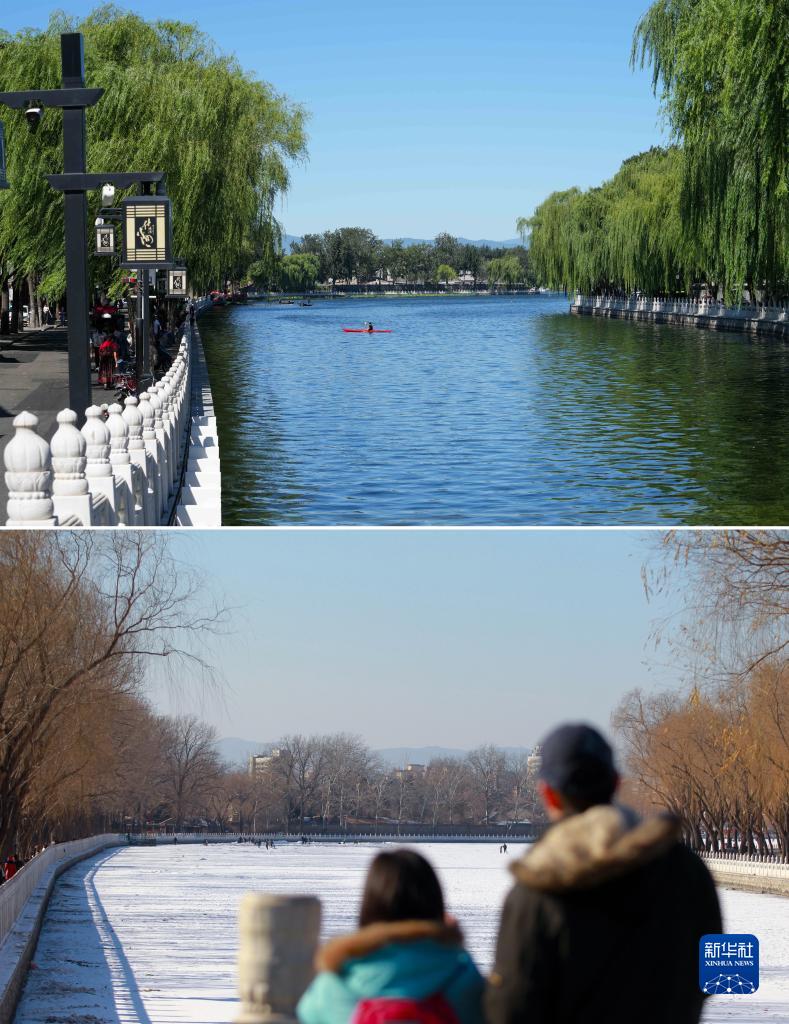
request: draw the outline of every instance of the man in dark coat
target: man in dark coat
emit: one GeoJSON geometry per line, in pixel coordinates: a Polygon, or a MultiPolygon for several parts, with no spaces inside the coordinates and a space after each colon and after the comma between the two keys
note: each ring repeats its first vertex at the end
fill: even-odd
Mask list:
{"type": "Polygon", "coordinates": [[[698,984],[698,943],[702,935],[723,931],[714,882],[702,861],[679,842],[679,823],[668,814],[640,820],[634,811],[611,803],[619,781],[610,746],[598,732],[587,725],[565,725],[552,732],[542,744],[539,791],[553,826],[512,869],[516,882],[506,900],[500,925],[495,965],[487,987],[485,1004],[487,1024],[664,1024],[697,1024],[704,999],[698,984]]]}

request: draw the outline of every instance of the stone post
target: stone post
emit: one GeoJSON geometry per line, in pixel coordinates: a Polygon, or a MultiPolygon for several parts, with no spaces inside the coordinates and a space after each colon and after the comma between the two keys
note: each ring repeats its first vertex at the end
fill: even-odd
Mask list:
{"type": "Polygon", "coordinates": [[[129,433],[128,450],[131,463],[133,467],[133,477],[135,502],[140,508],[138,522],[144,525],[158,525],[153,504],[153,492],[149,485],[148,478],[149,466],[143,438],[144,418],[138,404],[138,398],[132,394],[125,398],[122,416],[128,426],[129,433]]]}
{"type": "Polygon", "coordinates": [[[86,478],[87,444],[84,436],[77,428],[78,416],[73,410],[66,409],[57,414],[58,428],[53,437],[50,446],[54,473],[53,490],[53,500],[59,524],[63,524],[75,519],[84,527],[92,526],[92,509],[88,483],[86,478]]]}
{"type": "Polygon", "coordinates": [[[294,1024],[296,1004],[311,980],[314,972],[313,962],[319,934],[321,907],[318,898],[306,896],[286,896],[250,893],[243,898],[240,907],[239,995],[242,1004],[234,1024],[294,1024]]]}
{"type": "Polygon", "coordinates": [[[166,512],[169,493],[169,471],[168,460],[169,448],[163,420],[163,406],[159,383],[153,383],[148,390],[149,400],[154,412],[158,457],[157,462],[159,470],[160,492],[160,502],[159,515],[160,517],[166,512]]]}
{"type": "Polygon", "coordinates": [[[96,500],[100,495],[105,499],[104,508],[101,514],[103,521],[100,525],[117,525],[117,502],[115,481],[110,460],[110,433],[105,423],[101,408],[93,404],[85,411],[86,421],[81,431],[86,441],[86,454],[87,458],[86,475],[91,493],[93,507],[97,509],[96,500]]]}
{"type": "Polygon", "coordinates": [[[23,411],[13,419],[15,434],[6,446],[4,454],[5,480],[8,489],[7,522],[8,527],[49,527],[57,524],[51,494],[52,469],[49,444],[37,434],[39,419],[33,414],[23,411]]]}
{"type": "Polygon", "coordinates": [[[139,395],[139,410],[143,417],[143,430],[142,435],[147,457],[148,471],[148,484],[149,492],[152,496],[152,508],[146,519],[146,525],[160,525],[161,519],[161,487],[158,443],[155,430],[155,419],[153,407],[150,402],[150,394],[146,391],[139,395]]]}
{"type": "Polygon", "coordinates": [[[119,404],[115,403],[109,406],[106,424],[110,437],[110,462],[116,486],[118,520],[120,524],[129,526],[138,525],[131,460],[128,450],[129,426],[122,414],[123,410],[119,404]]]}

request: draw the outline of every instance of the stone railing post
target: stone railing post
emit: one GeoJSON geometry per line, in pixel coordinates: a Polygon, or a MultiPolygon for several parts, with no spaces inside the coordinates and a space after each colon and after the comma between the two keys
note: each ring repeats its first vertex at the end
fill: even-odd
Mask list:
{"type": "Polygon", "coordinates": [[[296,1021],[295,1006],[314,975],[313,962],[319,934],[321,909],[319,899],[308,896],[277,896],[250,892],[241,901],[239,916],[240,936],[239,965],[239,992],[241,1007],[234,1024],[291,1024],[296,1021]]]}
{"type": "Polygon", "coordinates": [[[53,487],[53,501],[59,524],[76,519],[82,527],[91,527],[93,519],[89,488],[86,477],[87,447],[86,439],[76,426],[77,416],[73,410],[66,409],[57,414],[58,427],[50,443],[54,474],[53,487]]]}
{"type": "Polygon", "coordinates": [[[12,527],[48,527],[57,525],[51,494],[51,456],[49,444],[37,434],[38,417],[24,410],[13,419],[15,434],[6,446],[4,454],[5,480],[8,490],[7,513],[7,526],[12,527]]]}
{"type": "Polygon", "coordinates": [[[168,448],[163,421],[162,401],[159,384],[153,384],[148,391],[149,401],[154,413],[155,434],[157,442],[157,448],[160,490],[159,495],[160,502],[159,513],[160,521],[167,508],[167,503],[169,495],[169,481],[168,448]]]}
{"type": "Polygon", "coordinates": [[[146,458],[149,469],[148,476],[148,488],[152,503],[150,519],[146,518],[146,525],[159,525],[161,521],[160,507],[161,503],[160,457],[155,428],[155,415],[148,391],[141,393],[139,397],[139,410],[143,418],[143,428],[142,435],[146,453],[146,458]]]}
{"type": "Polygon", "coordinates": [[[161,380],[159,384],[159,393],[162,403],[162,418],[165,431],[168,471],[169,494],[173,494],[175,482],[177,478],[176,465],[176,445],[174,425],[172,371],[171,369],[161,380]]]}
{"type": "Polygon", "coordinates": [[[92,502],[95,497],[101,495],[106,499],[107,513],[103,525],[117,525],[117,502],[115,482],[109,457],[110,449],[110,433],[103,419],[102,410],[99,406],[93,405],[86,410],[86,421],[81,430],[87,444],[86,452],[87,458],[86,475],[92,496],[92,502]]]}
{"type": "Polygon", "coordinates": [[[130,395],[125,398],[122,416],[128,427],[129,434],[128,451],[133,470],[134,499],[138,523],[145,525],[159,524],[154,517],[153,493],[149,485],[149,462],[143,438],[144,418],[136,396],[130,395]]]}
{"type": "Polygon", "coordinates": [[[138,525],[135,507],[134,484],[128,445],[129,427],[122,414],[122,408],[120,404],[115,403],[109,406],[109,413],[106,425],[110,435],[110,461],[118,495],[118,519],[121,524],[129,526],[138,525]]]}

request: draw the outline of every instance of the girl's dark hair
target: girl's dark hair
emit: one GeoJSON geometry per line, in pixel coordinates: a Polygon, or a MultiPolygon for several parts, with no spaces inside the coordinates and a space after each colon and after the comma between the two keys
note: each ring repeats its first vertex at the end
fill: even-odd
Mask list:
{"type": "Polygon", "coordinates": [[[383,921],[418,920],[444,921],[444,902],[441,887],[437,877],[427,860],[411,849],[380,853],[373,861],[368,871],[363,894],[359,920],[361,926],[383,921]]]}

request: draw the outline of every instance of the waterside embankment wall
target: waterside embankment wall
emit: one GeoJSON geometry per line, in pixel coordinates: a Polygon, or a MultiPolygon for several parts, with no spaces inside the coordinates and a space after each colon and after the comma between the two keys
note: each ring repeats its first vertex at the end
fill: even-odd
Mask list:
{"type": "Polygon", "coordinates": [[[745,332],[757,335],[789,339],[789,308],[785,306],[751,306],[729,307],[710,299],[691,300],[646,298],[621,299],[577,294],[571,303],[570,312],[576,315],[588,315],[716,330],[745,332]]]}

